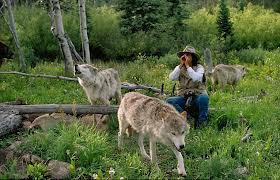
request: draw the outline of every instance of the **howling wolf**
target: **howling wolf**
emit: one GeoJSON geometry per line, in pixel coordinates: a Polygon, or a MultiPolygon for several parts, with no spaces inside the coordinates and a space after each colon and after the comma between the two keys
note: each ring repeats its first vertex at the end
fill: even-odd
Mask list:
{"type": "Polygon", "coordinates": [[[176,111],[174,107],[158,99],[146,96],[139,93],[134,92],[126,93],[122,100],[120,106],[118,110],[119,132],[118,137],[118,145],[121,149],[123,145],[123,135],[128,127],[132,127],[135,131],[139,133],[138,145],[139,145],[141,154],[143,157],[149,159],[158,167],[156,157],[156,141],[159,141],[164,144],[171,148],[171,149],[175,154],[177,158],[178,162],[177,169],[179,174],[185,176],[186,174],[183,157],[180,151],[185,147],[185,136],[189,131],[189,126],[186,122],[185,118],[176,111]],[[148,135],[150,142],[150,157],[146,152],[143,143],[144,135],[148,135]]]}
{"type": "Polygon", "coordinates": [[[118,104],[121,100],[121,84],[119,76],[117,71],[116,70],[111,68],[100,71],[96,68],[88,64],[82,64],[80,65],[75,65],[75,74],[78,78],[79,83],[83,88],[87,95],[88,99],[92,105],[96,104],[99,100],[101,104],[108,105],[110,104],[110,100],[111,98],[115,98],[118,104]]]}

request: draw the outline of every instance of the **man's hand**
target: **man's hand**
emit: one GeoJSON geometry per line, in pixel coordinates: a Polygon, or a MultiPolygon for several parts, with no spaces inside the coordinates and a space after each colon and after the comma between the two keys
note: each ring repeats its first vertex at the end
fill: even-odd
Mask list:
{"type": "Polygon", "coordinates": [[[190,67],[190,61],[191,61],[189,57],[185,54],[182,56],[181,55],[180,62],[180,66],[178,67],[182,68],[184,65],[186,68],[190,67]]]}
{"type": "Polygon", "coordinates": [[[184,54],[181,58],[181,64],[183,62],[185,67],[187,68],[191,66],[191,63],[192,59],[191,55],[184,54]]]}
{"type": "Polygon", "coordinates": [[[190,67],[190,61],[189,57],[186,57],[186,59],[184,63],[184,64],[186,68],[190,67]]]}
{"type": "Polygon", "coordinates": [[[180,58],[180,67],[179,65],[180,70],[183,66],[185,66],[186,59],[184,55],[180,58]]]}

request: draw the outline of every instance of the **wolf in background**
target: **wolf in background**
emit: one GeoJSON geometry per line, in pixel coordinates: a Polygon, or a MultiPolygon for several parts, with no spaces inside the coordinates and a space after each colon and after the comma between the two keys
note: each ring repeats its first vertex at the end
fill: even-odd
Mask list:
{"type": "Polygon", "coordinates": [[[119,132],[118,137],[118,145],[120,149],[123,147],[123,136],[127,128],[132,127],[135,131],[139,133],[138,144],[140,148],[140,152],[143,157],[152,161],[158,169],[157,161],[156,152],[156,140],[166,145],[171,148],[175,155],[178,161],[177,170],[180,175],[186,176],[183,157],[180,151],[185,147],[185,136],[189,131],[189,126],[186,121],[184,117],[177,112],[174,107],[158,99],[146,96],[136,92],[126,93],[122,100],[120,106],[118,110],[119,132]],[[145,135],[149,135],[150,145],[150,157],[146,152],[144,147],[143,140],[145,135]]]}
{"type": "Polygon", "coordinates": [[[214,87],[218,85],[218,84],[220,85],[223,90],[226,84],[231,85],[234,90],[236,86],[240,79],[244,77],[247,71],[245,67],[241,65],[230,65],[220,64],[216,66],[215,67],[210,77],[211,77],[212,83],[214,87]]]}

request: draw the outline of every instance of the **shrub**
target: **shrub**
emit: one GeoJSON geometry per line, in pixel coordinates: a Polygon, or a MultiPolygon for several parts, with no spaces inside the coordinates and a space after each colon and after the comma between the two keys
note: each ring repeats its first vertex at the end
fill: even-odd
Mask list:
{"type": "Polygon", "coordinates": [[[245,63],[249,63],[256,64],[260,63],[262,64],[264,63],[265,55],[266,51],[261,48],[256,48],[258,49],[247,49],[241,50],[238,52],[236,52],[236,56],[240,59],[240,62],[245,63]]]}
{"type": "Polygon", "coordinates": [[[47,13],[38,8],[34,7],[28,7],[20,6],[15,13],[15,17],[17,24],[17,28],[21,44],[23,48],[27,54],[27,57],[31,57],[31,59],[26,60],[31,62],[28,63],[32,63],[37,58],[32,58],[34,56],[40,58],[44,58],[53,59],[59,55],[60,53],[59,47],[57,41],[53,36],[50,30],[50,19],[47,14],[47,13]]]}
{"type": "Polygon", "coordinates": [[[123,38],[120,31],[120,14],[117,12],[111,7],[105,6],[101,6],[103,7],[95,8],[90,8],[88,12],[89,16],[89,24],[88,22],[89,28],[89,32],[88,30],[89,36],[91,49],[93,56],[93,57],[105,59],[107,58],[112,59],[114,59],[122,53],[123,42],[123,38]]]}
{"type": "Polygon", "coordinates": [[[243,11],[239,11],[231,13],[234,26],[235,41],[232,48],[238,49],[252,47],[250,48],[255,48],[262,47],[266,49],[274,49],[280,46],[280,37],[279,33],[275,33],[280,31],[280,15],[270,10],[265,9],[259,6],[254,6],[250,4],[243,11]]]}
{"type": "Polygon", "coordinates": [[[210,14],[206,9],[202,9],[192,13],[189,19],[185,21],[186,25],[184,36],[186,39],[186,44],[190,44],[198,49],[200,48],[209,47],[213,47],[216,41],[217,28],[216,27],[216,18],[215,14],[210,14]]]}
{"type": "Polygon", "coordinates": [[[31,177],[36,180],[43,179],[44,179],[44,176],[48,169],[46,165],[39,163],[37,164],[36,162],[34,165],[30,164],[27,167],[27,175],[31,177]]]}

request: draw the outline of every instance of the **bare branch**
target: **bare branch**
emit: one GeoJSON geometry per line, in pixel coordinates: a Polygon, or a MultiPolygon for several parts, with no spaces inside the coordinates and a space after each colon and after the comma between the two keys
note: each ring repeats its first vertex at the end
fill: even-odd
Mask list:
{"type": "MultiPolygon", "coordinates": [[[[56,79],[66,80],[73,81],[78,81],[78,79],[76,78],[72,78],[61,76],[57,76],[41,74],[31,74],[23,73],[15,71],[12,71],[8,72],[0,72],[0,74],[10,74],[26,76],[33,77],[49,78],[56,79]]],[[[161,90],[157,88],[149,86],[143,85],[139,85],[128,83],[124,82],[126,83],[122,83],[121,88],[123,89],[127,89],[133,91],[138,89],[142,89],[149,90],[154,92],[161,93],[161,90]]]]}
{"type": "Polygon", "coordinates": [[[77,78],[72,78],[61,76],[46,75],[42,74],[30,74],[14,71],[10,71],[12,72],[0,72],[0,74],[12,74],[26,76],[35,77],[50,78],[57,79],[68,80],[73,81],[77,81],[77,78]]]}

